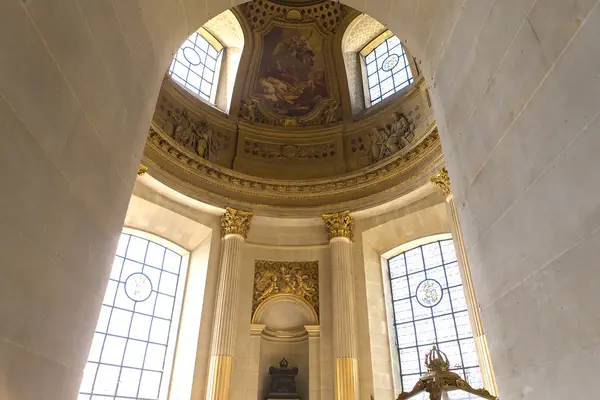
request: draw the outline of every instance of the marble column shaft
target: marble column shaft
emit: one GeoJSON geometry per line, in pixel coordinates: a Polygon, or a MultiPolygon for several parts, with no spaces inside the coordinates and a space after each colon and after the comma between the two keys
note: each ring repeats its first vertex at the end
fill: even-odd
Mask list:
{"type": "Polygon", "coordinates": [[[334,378],[335,382],[335,400],[359,400],[358,373],[355,311],[355,297],[353,277],[352,236],[353,221],[348,212],[323,216],[330,238],[330,250],[332,274],[333,310],[333,347],[335,362],[334,378]]]}
{"type": "Polygon", "coordinates": [[[241,259],[242,249],[252,215],[228,208],[222,219],[222,245],[221,258],[211,344],[211,352],[206,395],[206,400],[228,400],[230,395],[231,379],[237,329],[237,309],[239,288],[241,259]]]}
{"type": "Polygon", "coordinates": [[[484,388],[488,390],[492,395],[497,395],[498,392],[486,338],[483,327],[479,308],[472,280],[470,267],[467,255],[453,194],[452,195],[450,180],[446,169],[442,168],[430,181],[442,189],[443,193],[446,197],[447,210],[451,217],[452,221],[451,231],[454,244],[466,302],[469,313],[470,320],[484,388]]]}

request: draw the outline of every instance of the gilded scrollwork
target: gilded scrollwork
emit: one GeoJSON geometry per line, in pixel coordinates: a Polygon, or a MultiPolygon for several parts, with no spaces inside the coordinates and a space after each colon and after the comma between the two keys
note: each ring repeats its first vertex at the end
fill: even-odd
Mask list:
{"type": "Polygon", "coordinates": [[[230,234],[237,234],[242,236],[246,239],[249,230],[251,221],[253,217],[253,213],[246,212],[238,210],[231,208],[227,208],[225,212],[221,217],[221,232],[223,237],[230,234]]]}
{"type": "Polygon", "coordinates": [[[346,237],[353,241],[353,236],[354,220],[349,211],[344,211],[339,213],[327,214],[323,214],[322,217],[330,240],[337,237],[346,237]]]}
{"type": "Polygon", "coordinates": [[[319,292],[318,261],[302,262],[275,261],[257,260],[255,264],[253,305],[252,310],[253,314],[261,303],[275,295],[282,294],[292,295],[301,298],[311,305],[317,315],[319,311],[319,292]]]}
{"type": "Polygon", "coordinates": [[[448,196],[452,193],[451,184],[447,169],[444,167],[431,177],[430,181],[441,189],[444,195],[444,196],[448,196]]]}
{"type": "Polygon", "coordinates": [[[279,6],[273,7],[272,3],[253,1],[241,5],[240,8],[250,23],[253,30],[259,29],[268,23],[270,19],[275,19],[287,21],[315,21],[320,24],[323,28],[331,32],[335,32],[341,20],[348,12],[348,8],[339,2],[327,1],[319,5],[306,5],[308,6],[295,5],[292,7],[279,6]]]}

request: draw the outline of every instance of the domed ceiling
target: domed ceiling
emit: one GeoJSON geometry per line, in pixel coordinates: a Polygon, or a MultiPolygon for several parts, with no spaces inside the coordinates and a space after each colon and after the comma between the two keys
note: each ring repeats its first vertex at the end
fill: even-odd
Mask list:
{"type": "MultiPolygon", "coordinates": [[[[239,21],[244,37],[244,44],[228,114],[200,100],[167,76],[163,83],[142,161],[152,176],[186,195],[217,206],[229,206],[272,214],[310,215],[344,208],[361,209],[384,202],[420,186],[443,163],[441,149],[424,79],[416,76],[412,85],[373,107],[358,112],[352,104],[347,72],[348,54],[342,54],[342,43],[346,29],[357,17],[364,18],[359,12],[337,2],[327,1],[278,0],[274,1],[257,0],[234,7],[231,11],[239,21]]],[[[217,37],[214,19],[204,27],[214,26],[211,33],[217,37]]],[[[360,56],[354,52],[357,63],[360,56]]]]}

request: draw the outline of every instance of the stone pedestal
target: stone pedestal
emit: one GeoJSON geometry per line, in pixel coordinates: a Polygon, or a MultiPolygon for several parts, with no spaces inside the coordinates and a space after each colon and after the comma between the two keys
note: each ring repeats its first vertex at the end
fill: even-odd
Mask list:
{"type": "Polygon", "coordinates": [[[333,344],[335,363],[334,380],[335,400],[358,400],[359,396],[355,312],[355,298],[353,276],[352,241],[353,220],[348,211],[339,213],[322,215],[329,234],[332,275],[333,313],[333,344]]]}
{"type": "Polygon", "coordinates": [[[222,250],[213,329],[212,333],[211,352],[206,395],[206,400],[229,400],[233,362],[235,340],[237,329],[237,309],[242,246],[245,241],[252,217],[252,214],[228,208],[221,218],[222,240],[222,250]]]}
{"type": "Polygon", "coordinates": [[[280,363],[280,367],[278,368],[272,367],[268,370],[272,380],[269,393],[265,400],[301,400],[296,390],[296,386],[295,379],[298,374],[298,368],[288,368],[288,362],[284,357],[280,363]]]}

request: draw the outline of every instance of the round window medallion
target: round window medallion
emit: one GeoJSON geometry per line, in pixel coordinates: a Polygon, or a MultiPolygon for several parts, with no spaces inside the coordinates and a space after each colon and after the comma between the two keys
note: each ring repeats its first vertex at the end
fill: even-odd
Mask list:
{"type": "Polygon", "coordinates": [[[398,64],[399,60],[399,56],[396,54],[392,54],[386,58],[383,63],[381,68],[382,70],[387,72],[391,70],[398,64]]]}
{"type": "Polygon", "coordinates": [[[196,66],[200,64],[201,62],[200,56],[195,49],[194,49],[190,47],[187,47],[183,49],[183,54],[185,58],[191,65],[196,66]]]}
{"type": "Polygon", "coordinates": [[[418,301],[422,306],[427,307],[433,307],[440,303],[443,295],[442,287],[438,281],[430,279],[426,279],[421,282],[418,286],[416,292],[416,296],[418,301]]]}
{"type": "Polygon", "coordinates": [[[142,273],[134,273],[127,278],[125,282],[125,291],[127,295],[130,299],[134,301],[139,302],[147,300],[150,296],[152,292],[152,284],[148,276],[142,273]]]}

